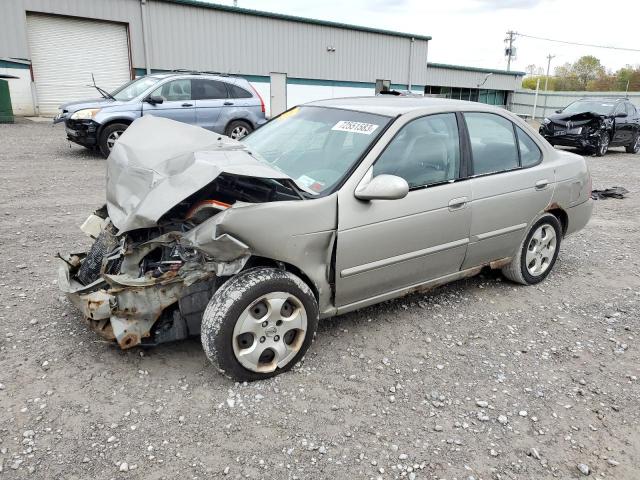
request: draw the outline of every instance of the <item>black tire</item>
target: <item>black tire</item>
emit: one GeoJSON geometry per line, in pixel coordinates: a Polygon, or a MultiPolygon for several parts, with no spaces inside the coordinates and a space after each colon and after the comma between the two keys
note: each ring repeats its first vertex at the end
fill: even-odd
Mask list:
{"type": "Polygon", "coordinates": [[[238,140],[252,132],[254,130],[252,125],[248,122],[241,120],[235,120],[230,122],[225,129],[225,135],[231,138],[238,140]]]}
{"type": "MultiPolygon", "coordinates": [[[[318,306],[316,298],[309,286],[296,276],[286,271],[272,268],[263,268],[259,267],[247,270],[228,280],[212,297],[204,313],[201,328],[201,340],[206,356],[219,371],[226,376],[237,381],[253,381],[269,378],[289,370],[303,358],[314,338],[318,322],[318,306]],[[261,372],[248,369],[241,364],[234,351],[234,329],[242,313],[262,296],[274,292],[284,292],[291,295],[304,307],[307,323],[305,332],[297,353],[288,363],[269,372],[261,372]]],[[[268,340],[273,341],[280,337],[274,336],[268,340]]],[[[286,341],[283,333],[281,341],[286,341]]]]}
{"type": "Polygon", "coordinates": [[[553,214],[547,213],[542,216],[532,225],[519,246],[517,251],[510,264],[503,268],[502,272],[505,277],[511,281],[525,285],[531,285],[536,284],[545,279],[554,267],[560,249],[562,237],[562,227],[557,217],[553,214]],[[540,275],[532,275],[528,269],[526,259],[526,254],[533,236],[539,228],[545,225],[554,228],[556,243],[552,258],[547,267],[540,275]]]}
{"type": "Polygon", "coordinates": [[[110,138],[112,135],[119,134],[123,133],[128,127],[128,125],[123,123],[113,123],[104,127],[101,132],[99,137],[98,144],[99,149],[102,154],[105,158],[109,156],[110,152],[110,144],[112,139],[110,138]]]}
{"type": "Polygon", "coordinates": [[[637,154],[640,150],[640,133],[637,133],[631,143],[631,144],[626,146],[625,149],[627,153],[633,154],[637,154]]]}
{"type": "Polygon", "coordinates": [[[610,138],[608,132],[603,132],[601,135],[598,145],[596,148],[595,153],[596,156],[599,157],[605,156],[607,152],[609,147],[610,142],[610,138]]]}

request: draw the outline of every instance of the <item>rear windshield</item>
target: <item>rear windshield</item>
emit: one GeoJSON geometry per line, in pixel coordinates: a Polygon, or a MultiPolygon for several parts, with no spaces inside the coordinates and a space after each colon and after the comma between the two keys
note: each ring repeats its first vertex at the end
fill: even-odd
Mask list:
{"type": "Polygon", "coordinates": [[[117,100],[122,101],[127,101],[137,97],[160,80],[158,77],[146,76],[131,81],[125,84],[114,91],[110,94],[117,100]]]}
{"type": "Polygon", "coordinates": [[[308,106],[294,108],[275,118],[242,140],[253,155],[291,177],[301,189],[315,195],[328,194],[345,177],[369,146],[374,143],[391,119],[385,116],[340,109],[308,106]]]}

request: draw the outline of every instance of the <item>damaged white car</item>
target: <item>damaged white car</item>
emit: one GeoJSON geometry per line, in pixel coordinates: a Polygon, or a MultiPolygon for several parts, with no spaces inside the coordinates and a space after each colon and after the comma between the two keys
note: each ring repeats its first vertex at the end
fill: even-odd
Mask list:
{"type": "Polygon", "coordinates": [[[93,329],[122,348],[157,344],[200,335],[206,355],[221,372],[237,380],[258,380],[288,370],[300,360],[311,343],[319,320],[478,273],[483,267],[500,268],[508,278],[527,285],[542,281],[554,266],[563,237],[584,227],[591,215],[590,176],[583,157],[555,150],[524,122],[504,110],[474,103],[425,98],[397,98],[375,97],[314,102],[285,112],[239,142],[196,127],[161,118],[143,117],[132,124],[116,144],[107,162],[107,203],[87,219],[81,230],[96,239],[90,251],[61,257],[59,284],[93,329]]]}

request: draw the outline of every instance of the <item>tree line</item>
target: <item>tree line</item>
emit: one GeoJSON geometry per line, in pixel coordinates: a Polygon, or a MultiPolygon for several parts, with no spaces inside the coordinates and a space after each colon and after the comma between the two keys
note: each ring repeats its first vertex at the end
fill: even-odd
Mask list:
{"type": "MultiPolygon", "coordinates": [[[[640,91],[640,65],[628,65],[614,72],[606,69],[596,57],[589,55],[580,58],[572,63],[568,62],[555,68],[554,75],[548,78],[547,90],[556,91],[627,91],[640,91]]],[[[538,78],[540,80],[540,89],[544,89],[546,77],[543,68],[535,65],[530,65],[526,68],[527,74],[522,83],[522,88],[535,90],[538,78]]]]}

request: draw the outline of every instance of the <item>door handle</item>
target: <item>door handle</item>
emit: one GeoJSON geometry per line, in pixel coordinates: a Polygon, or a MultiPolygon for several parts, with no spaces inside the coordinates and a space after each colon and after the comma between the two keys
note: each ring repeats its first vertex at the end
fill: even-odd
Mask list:
{"type": "Polygon", "coordinates": [[[223,103],[223,105],[228,106],[234,105],[234,102],[227,101],[223,103]]]}
{"type": "Polygon", "coordinates": [[[546,188],[548,186],[549,182],[547,179],[543,179],[538,181],[535,183],[535,189],[538,190],[542,190],[546,188]]]}
{"type": "Polygon", "coordinates": [[[450,211],[458,210],[464,208],[468,202],[468,198],[466,197],[458,197],[460,198],[455,198],[449,201],[448,206],[450,211]]]}
{"type": "Polygon", "coordinates": [[[188,103],[184,103],[180,106],[185,107],[191,107],[194,105],[192,104],[188,103]]]}

